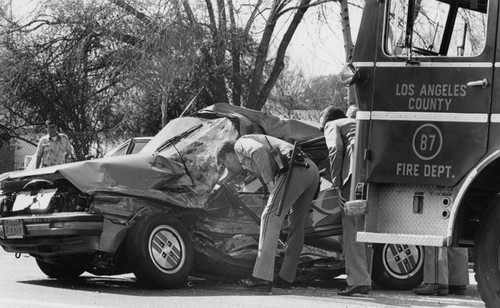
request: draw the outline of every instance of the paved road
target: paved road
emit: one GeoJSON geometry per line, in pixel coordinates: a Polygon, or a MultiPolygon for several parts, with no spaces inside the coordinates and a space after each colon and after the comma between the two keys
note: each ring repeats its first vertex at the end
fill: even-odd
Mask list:
{"type": "Polygon", "coordinates": [[[65,282],[49,279],[39,270],[33,258],[25,255],[18,259],[0,249],[0,307],[49,307],[53,308],[64,307],[72,308],[91,307],[97,308],[106,307],[134,308],[165,307],[188,307],[205,308],[228,307],[269,307],[278,308],[309,307],[313,308],[332,307],[383,307],[387,308],[404,307],[484,307],[471,273],[472,283],[465,296],[434,297],[418,296],[409,291],[401,291],[373,290],[369,295],[346,298],[337,295],[338,288],[345,280],[336,278],[330,282],[316,285],[295,287],[291,290],[274,289],[271,294],[249,291],[236,284],[225,284],[199,279],[191,279],[184,287],[173,290],[151,290],[138,288],[132,275],[109,276],[101,277],[85,274],[79,280],[72,282],[65,282]]]}

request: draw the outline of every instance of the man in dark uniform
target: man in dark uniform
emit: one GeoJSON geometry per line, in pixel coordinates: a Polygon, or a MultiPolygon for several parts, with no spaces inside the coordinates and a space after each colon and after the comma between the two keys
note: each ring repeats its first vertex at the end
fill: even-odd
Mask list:
{"type": "MultiPolygon", "coordinates": [[[[320,120],[321,127],[324,132],[327,146],[329,151],[330,163],[330,170],[332,179],[333,187],[337,189],[339,196],[342,200],[349,199],[350,195],[350,190],[356,127],[356,120],[352,118],[347,118],[343,111],[337,108],[331,107],[327,107],[322,113],[320,120]]],[[[371,258],[371,253],[365,244],[356,241],[356,233],[364,224],[365,216],[351,216],[343,215],[342,223],[343,237],[343,247],[345,259],[347,279],[347,287],[339,291],[339,295],[349,296],[355,294],[368,294],[371,289],[371,276],[369,270],[369,266],[371,258]]]]}
{"type": "Polygon", "coordinates": [[[309,167],[301,166],[290,167],[291,176],[283,204],[282,213],[279,217],[277,211],[283,190],[286,176],[286,172],[280,171],[279,165],[273,157],[273,149],[278,149],[282,155],[289,155],[293,149],[293,145],[277,138],[263,135],[246,135],[233,142],[226,142],[220,150],[217,157],[219,163],[225,166],[228,171],[234,175],[239,173],[246,169],[263,180],[269,191],[270,195],[261,217],[259,246],[257,258],[251,278],[242,280],[241,283],[247,288],[264,288],[270,292],[274,276],[274,265],[279,237],[284,219],[287,213],[290,227],[284,259],[278,276],[274,283],[274,287],[285,288],[291,288],[291,284],[294,280],[304,240],[304,230],[311,204],[319,184],[319,172],[316,165],[308,157],[303,157],[303,163],[309,167]]]}
{"type": "Polygon", "coordinates": [[[459,295],[465,295],[466,290],[469,283],[468,260],[468,253],[467,248],[457,247],[425,247],[424,270],[423,284],[414,290],[415,293],[421,295],[446,295],[450,294],[459,295]]]}

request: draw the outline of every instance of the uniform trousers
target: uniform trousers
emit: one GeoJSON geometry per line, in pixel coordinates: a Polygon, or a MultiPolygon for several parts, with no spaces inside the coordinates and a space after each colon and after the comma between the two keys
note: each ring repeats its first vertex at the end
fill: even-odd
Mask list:
{"type": "MultiPolygon", "coordinates": [[[[349,286],[358,286],[362,285],[367,286],[371,286],[371,274],[372,252],[370,247],[365,243],[356,241],[356,233],[364,227],[365,216],[350,216],[343,214],[342,215],[343,248],[344,253],[346,272],[346,281],[349,286]]],[[[349,199],[350,193],[350,187],[351,181],[349,180],[344,186],[342,190],[342,196],[347,199],[349,199]]]]}
{"type": "Polygon", "coordinates": [[[276,253],[280,234],[284,219],[287,213],[289,213],[288,219],[289,223],[289,230],[284,258],[279,274],[281,278],[292,283],[295,278],[300,255],[303,245],[304,239],[305,225],[311,208],[311,204],[317,189],[319,182],[319,172],[316,166],[311,160],[306,158],[304,162],[309,164],[309,168],[298,166],[294,166],[291,170],[292,173],[284,201],[281,215],[277,217],[277,210],[282,192],[284,187],[285,175],[280,176],[275,189],[271,194],[261,216],[260,235],[257,260],[254,267],[253,274],[254,277],[273,282],[276,253]]]}
{"type": "Polygon", "coordinates": [[[467,248],[457,247],[424,247],[425,252],[424,267],[424,274],[423,283],[450,285],[469,285],[468,262],[468,253],[467,248]]]}

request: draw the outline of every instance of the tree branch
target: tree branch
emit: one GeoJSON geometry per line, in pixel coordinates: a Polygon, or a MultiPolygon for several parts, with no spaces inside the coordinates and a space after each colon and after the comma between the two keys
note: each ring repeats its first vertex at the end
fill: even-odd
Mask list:
{"type": "Polygon", "coordinates": [[[271,73],[267,81],[259,92],[259,94],[256,106],[256,110],[260,110],[264,106],[265,102],[284,67],[284,58],[289,44],[298,26],[302,20],[304,15],[310,6],[309,7],[310,0],[301,0],[301,1],[287,30],[282,39],[278,49],[274,65],[271,73]]]}
{"type": "Polygon", "coordinates": [[[108,0],[112,3],[116,5],[137,18],[147,25],[151,25],[152,21],[148,18],[148,16],[141,12],[124,1],[122,0],[108,0]]]}

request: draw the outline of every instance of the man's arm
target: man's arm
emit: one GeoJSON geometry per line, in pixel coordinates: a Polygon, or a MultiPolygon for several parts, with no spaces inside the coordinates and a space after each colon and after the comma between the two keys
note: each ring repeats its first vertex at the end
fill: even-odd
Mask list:
{"type": "Polygon", "coordinates": [[[329,150],[330,169],[333,186],[336,187],[342,188],[342,171],[344,156],[345,151],[342,137],[340,131],[340,127],[332,122],[328,122],[325,127],[325,138],[327,146],[329,150]]]}
{"type": "Polygon", "coordinates": [[[249,138],[241,138],[239,142],[237,142],[235,146],[235,150],[237,154],[243,157],[251,160],[253,169],[257,168],[257,170],[249,170],[258,172],[261,174],[256,174],[257,176],[261,176],[263,180],[267,186],[270,192],[274,187],[274,176],[269,154],[265,146],[259,142],[249,138]]]}
{"type": "Polygon", "coordinates": [[[42,142],[43,138],[42,137],[39,141],[35,154],[35,169],[38,169],[40,166],[41,160],[43,156],[43,149],[42,142]]]}
{"type": "Polygon", "coordinates": [[[76,160],[76,156],[74,148],[68,138],[67,135],[64,135],[64,139],[66,140],[66,153],[65,158],[67,162],[75,161],[76,160]],[[71,160],[68,159],[71,158],[71,160]]]}

